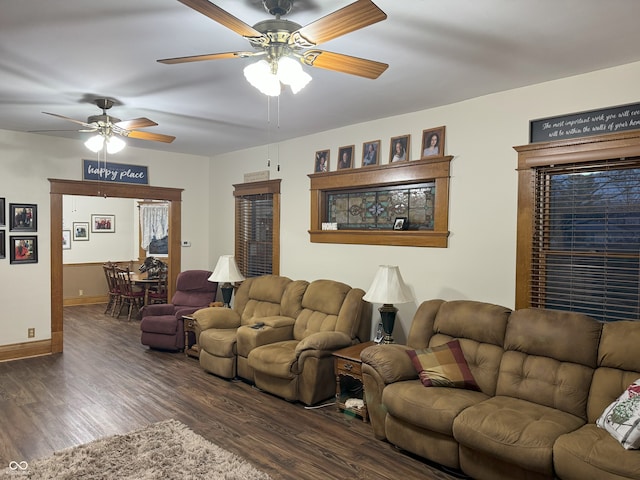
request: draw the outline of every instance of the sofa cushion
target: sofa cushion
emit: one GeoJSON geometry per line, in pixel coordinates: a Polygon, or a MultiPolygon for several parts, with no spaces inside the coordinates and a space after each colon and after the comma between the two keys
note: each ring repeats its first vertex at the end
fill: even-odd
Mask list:
{"type": "Polygon", "coordinates": [[[597,426],[607,431],[626,449],[638,449],[640,446],[640,378],[634,382],[613,402],[607,407],[597,421],[597,426]]]}
{"type": "Polygon", "coordinates": [[[423,385],[427,387],[445,387],[464,388],[474,390],[479,390],[463,354],[458,340],[454,340],[439,346],[429,348],[406,351],[410,358],[416,370],[423,385]]]}
{"type": "Polygon", "coordinates": [[[175,315],[171,314],[172,315],[165,315],[149,317],[143,317],[140,323],[140,327],[143,332],[171,335],[176,335],[178,324],[175,315]]]}
{"type": "Polygon", "coordinates": [[[559,436],[553,447],[554,467],[559,478],[580,480],[588,478],[608,479],[613,478],[640,478],[640,455],[634,451],[625,451],[617,441],[606,431],[593,424],[587,424],[575,431],[559,436]]]}
{"type": "Polygon", "coordinates": [[[453,435],[460,444],[505,462],[519,465],[526,469],[553,477],[552,457],[552,449],[555,441],[560,435],[579,429],[585,422],[579,417],[553,408],[516,398],[497,396],[463,410],[453,421],[453,435]]]}

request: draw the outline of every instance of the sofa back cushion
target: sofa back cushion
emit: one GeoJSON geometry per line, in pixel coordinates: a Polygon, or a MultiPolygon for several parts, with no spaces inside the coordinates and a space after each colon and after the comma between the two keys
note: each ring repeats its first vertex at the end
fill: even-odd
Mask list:
{"type": "Polygon", "coordinates": [[[589,389],[594,370],[597,364],[597,354],[602,324],[591,317],[577,313],[530,308],[516,311],[509,317],[505,336],[504,353],[500,367],[496,394],[518,398],[564,411],[586,420],[586,408],[589,389]]]}
{"type": "Polygon", "coordinates": [[[346,313],[342,313],[343,309],[357,304],[358,299],[351,295],[348,305],[344,304],[353,289],[348,285],[337,281],[320,279],[311,282],[307,288],[302,299],[302,309],[296,319],[293,332],[294,338],[299,341],[311,334],[323,331],[339,331],[347,334],[352,338],[356,336],[359,318],[357,311],[355,316],[346,313]]]}
{"type": "Polygon", "coordinates": [[[265,275],[248,279],[243,282],[237,293],[234,308],[239,314],[243,325],[255,323],[255,319],[271,316],[277,316],[281,314],[281,301],[287,286],[293,281],[286,277],[274,275],[265,275]]]}
{"type": "Polygon", "coordinates": [[[594,373],[589,396],[587,410],[589,423],[594,423],[606,408],[610,404],[632,383],[640,377],[640,356],[637,351],[640,344],[640,321],[617,321],[606,323],[602,326],[602,333],[598,349],[598,367],[594,373]]]}
{"type": "Polygon", "coordinates": [[[487,303],[472,301],[451,301],[431,305],[440,305],[433,321],[433,332],[428,343],[429,348],[444,344],[454,339],[458,339],[465,359],[480,390],[488,395],[494,395],[497,382],[497,373],[503,353],[502,346],[507,323],[511,310],[505,307],[487,303]]]}

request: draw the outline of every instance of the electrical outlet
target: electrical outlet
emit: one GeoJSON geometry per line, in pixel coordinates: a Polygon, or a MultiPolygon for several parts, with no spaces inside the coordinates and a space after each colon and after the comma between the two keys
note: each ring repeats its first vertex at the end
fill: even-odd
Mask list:
{"type": "Polygon", "coordinates": [[[191,242],[187,240],[182,240],[181,244],[183,248],[184,247],[189,247],[191,246],[191,242]]]}
{"type": "Polygon", "coordinates": [[[84,293],[82,289],[80,289],[79,292],[79,296],[83,296],[84,293]]]}
{"type": "Polygon", "coordinates": [[[35,328],[28,328],[28,338],[34,338],[35,336],[35,328]]]}

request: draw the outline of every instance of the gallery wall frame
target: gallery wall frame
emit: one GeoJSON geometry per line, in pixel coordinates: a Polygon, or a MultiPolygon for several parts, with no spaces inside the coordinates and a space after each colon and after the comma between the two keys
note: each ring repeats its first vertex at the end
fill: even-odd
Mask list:
{"type": "Polygon", "coordinates": [[[363,143],[362,160],[362,167],[378,165],[379,163],[380,150],[381,140],[375,140],[363,143]]]}
{"type": "Polygon", "coordinates": [[[2,226],[2,227],[6,225],[5,208],[5,198],[0,198],[0,226],[2,226]]]}
{"type": "Polygon", "coordinates": [[[337,169],[340,170],[353,168],[353,164],[354,156],[355,145],[351,145],[349,146],[343,146],[338,149],[337,169]]]}
{"type": "Polygon", "coordinates": [[[115,215],[109,214],[91,214],[91,233],[115,233],[115,215]]]}
{"type": "Polygon", "coordinates": [[[63,230],[62,233],[62,246],[63,250],[67,250],[71,249],[71,231],[69,230],[63,230]]]}
{"type": "Polygon", "coordinates": [[[5,259],[6,257],[6,235],[4,230],[0,230],[0,259],[5,259]]]}
{"type": "Polygon", "coordinates": [[[316,152],[315,156],[314,169],[314,173],[322,173],[330,171],[330,150],[321,150],[316,152]]]}
{"type": "Polygon", "coordinates": [[[37,231],[37,204],[9,203],[9,217],[10,231],[35,232],[37,231]]]}
{"type": "Polygon", "coordinates": [[[37,236],[33,235],[31,236],[10,236],[9,248],[10,250],[10,264],[19,264],[38,263],[38,253],[37,236]]]}
{"type": "Polygon", "coordinates": [[[445,136],[445,126],[441,126],[434,128],[423,130],[422,137],[421,158],[426,158],[436,156],[444,156],[445,136]]]}
{"type": "Polygon", "coordinates": [[[72,234],[73,241],[89,241],[89,222],[73,222],[72,227],[73,227],[72,234]]]}
{"type": "Polygon", "coordinates": [[[398,136],[390,138],[390,148],[389,163],[394,163],[408,160],[410,153],[410,140],[411,134],[406,135],[398,136]]]}

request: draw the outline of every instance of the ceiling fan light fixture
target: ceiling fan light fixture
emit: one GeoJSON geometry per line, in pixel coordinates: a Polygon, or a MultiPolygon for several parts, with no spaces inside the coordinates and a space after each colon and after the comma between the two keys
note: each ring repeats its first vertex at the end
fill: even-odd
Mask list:
{"type": "Polygon", "coordinates": [[[120,138],[115,136],[110,136],[105,141],[106,145],[107,153],[114,154],[119,152],[126,146],[126,142],[120,138]]]}
{"type": "Polygon", "coordinates": [[[95,153],[99,152],[103,148],[104,142],[104,137],[100,134],[96,134],[88,139],[84,144],[89,150],[95,153]]]}
{"type": "Polygon", "coordinates": [[[280,92],[280,83],[277,76],[272,73],[270,64],[264,59],[244,67],[244,75],[248,82],[262,93],[269,96],[279,96],[280,92]]]}
{"type": "Polygon", "coordinates": [[[302,69],[302,65],[291,57],[283,56],[278,60],[278,71],[277,75],[280,82],[291,87],[293,93],[296,94],[301,90],[311,81],[312,77],[302,69]]]}

